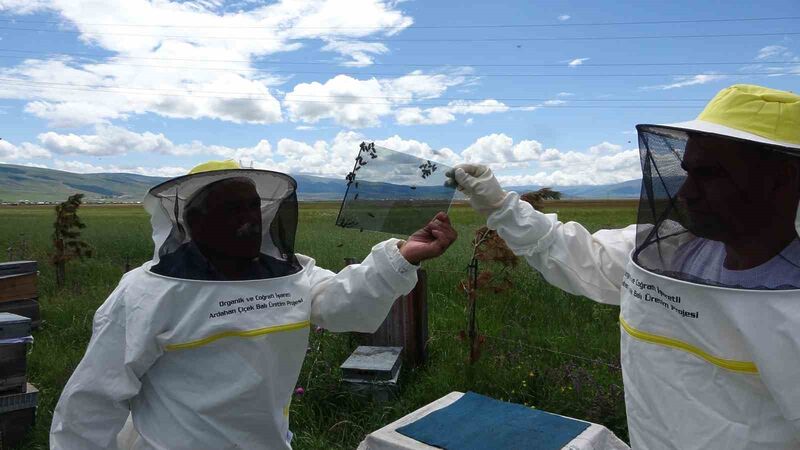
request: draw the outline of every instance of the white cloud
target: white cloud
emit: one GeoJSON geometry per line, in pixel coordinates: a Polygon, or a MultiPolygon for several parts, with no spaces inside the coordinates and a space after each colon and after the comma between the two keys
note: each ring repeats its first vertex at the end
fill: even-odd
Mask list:
{"type": "Polygon", "coordinates": [[[583,62],[589,60],[590,58],[586,57],[588,58],[578,58],[571,60],[568,62],[568,66],[575,67],[583,64],[583,62]]]}
{"type": "Polygon", "coordinates": [[[484,136],[478,139],[464,150],[461,155],[465,162],[487,164],[496,168],[511,167],[539,159],[542,154],[543,147],[538,141],[532,140],[523,140],[515,145],[512,138],[502,133],[484,136]]]}
{"type": "Polygon", "coordinates": [[[421,125],[442,124],[454,121],[457,114],[475,114],[482,115],[509,111],[509,107],[503,103],[493,99],[488,99],[480,101],[450,101],[447,106],[428,108],[424,110],[416,107],[398,109],[395,115],[397,123],[401,125],[421,125]]]}
{"type": "Polygon", "coordinates": [[[342,178],[352,169],[354,160],[358,152],[360,142],[367,140],[364,136],[354,131],[341,131],[330,141],[319,140],[311,144],[284,138],[278,142],[276,153],[283,160],[274,159],[268,167],[256,163],[256,167],[266,168],[291,173],[299,173],[338,178],[342,178]]]}
{"type": "Polygon", "coordinates": [[[573,96],[576,94],[569,92],[559,92],[559,93],[555,95],[558,97],[566,97],[573,96]]]}
{"type": "Polygon", "coordinates": [[[762,60],[772,58],[790,58],[793,56],[791,51],[786,47],[779,45],[770,45],[764,47],[760,49],[756,57],[757,60],[762,60]]]}
{"type": "MultiPolygon", "coordinates": [[[[162,134],[150,133],[136,133],[128,130],[99,126],[94,135],[42,133],[40,145],[25,143],[18,147],[0,140],[0,160],[14,160],[34,157],[47,158],[53,154],[119,157],[122,152],[112,153],[108,148],[121,148],[146,154],[168,154],[181,157],[211,155],[243,160],[255,167],[291,173],[299,173],[340,178],[350,171],[360,143],[368,140],[363,134],[353,131],[340,131],[333,139],[308,142],[286,139],[279,140],[274,148],[265,139],[250,147],[231,148],[195,142],[176,144],[162,134]]],[[[602,184],[624,181],[641,177],[638,149],[624,150],[622,146],[608,142],[602,142],[581,152],[545,148],[537,140],[524,140],[517,142],[505,134],[496,133],[480,137],[459,153],[449,148],[433,148],[428,143],[395,135],[374,141],[378,146],[452,166],[462,162],[489,164],[496,170],[502,183],[506,185],[524,185],[528,184],[551,185],[602,184]],[[532,167],[537,173],[510,175],[503,172],[512,169],[516,171],[532,167]]],[[[146,167],[112,162],[97,166],[87,162],[55,158],[50,165],[54,168],[76,172],[128,172],[148,175],[173,176],[185,174],[192,163],[174,163],[157,167],[146,167]]]]}
{"type": "Polygon", "coordinates": [[[29,143],[24,143],[19,146],[13,144],[5,140],[0,140],[0,160],[7,161],[41,158],[47,158],[51,157],[51,153],[47,150],[37,145],[29,143]]]}
{"type": "Polygon", "coordinates": [[[770,45],[760,49],[755,59],[762,62],[741,67],[740,70],[745,71],[767,72],[769,77],[781,76],[785,74],[796,74],[800,75],[800,56],[796,55],[786,47],[781,45],[770,45]],[[794,62],[794,64],[769,65],[769,61],[762,60],[777,60],[788,62],[794,62]]]}
{"type": "Polygon", "coordinates": [[[572,151],[564,153],[556,149],[549,149],[543,154],[539,165],[541,169],[546,169],[530,175],[501,175],[497,178],[503,185],[510,186],[533,185],[559,186],[578,185],[592,185],[616,183],[641,178],[641,169],[638,149],[623,150],[618,146],[605,142],[592,148],[604,147],[613,152],[601,156],[588,152],[576,152],[572,151]]]}
{"type": "Polygon", "coordinates": [[[422,158],[446,164],[451,166],[462,162],[462,157],[449,148],[434,149],[426,143],[414,140],[403,140],[399,135],[395,135],[387,139],[376,141],[376,144],[390,149],[422,158]]]}
{"type": "Polygon", "coordinates": [[[361,67],[368,66],[374,63],[373,55],[388,53],[389,49],[383,43],[375,42],[340,41],[331,41],[321,49],[324,51],[334,51],[352,59],[344,62],[341,65],[353,67],[361,67]]]}
{"type": "Polygon", "coordinates": [[[723,75],[707,74],[699,74],[689,77],[679,77],[674,83],[659,85],[642,87],[641,89],[648,90],[668,90],[686,87],[688,86],[701,85],[721,80],[727,77],[723,75]]]}
{"type": "Polygon", "coordinates": [[[149,132],[138,133],[116,126],[99,125],[95,129],[95,134],[80,135],[72,134],[60,134],[52,131],[39,134],[38,139],[42,147],[48,151],[58,154],[69,155],[84,155],[99,156],[122,155],[130,153],[146,153],[178,156],[201,155],[211,155],[234,159],[264,160],[269,158],[273,155],[270,143],[266,140],[262,140],[252,147],[243,147],[237,148],[215,145],[206,145],[196,141],[186,144],[175,144],[161,133],[157,134],[149,132]]]}
{"type": "Polygon", "coordinates": [[[248,75],[225,72],[212,73],[192,70],[150,71],[107,63],[80,65],[69,58],[57,60],[29,60],[13,68],[0,71],[0,77],[14,81],[5,83],[0,90],[0,97],[31,100],[25,107],[26,112],[50,121],[52,126],[76,126],[126,118],[133,114],[154,113],[173,118],[209,118],[241,123],[273,123],[281,120],[280,104],[272,95],[267,85],[268,80],[248,79],[248,75]]]}
{"type": "Polygon", "coordinates": [[[448,123],[455,120],[455,116],[443,108],[434,108],[423,110],[417,107],[403,108],[397,110],[395,114],[396,122],[401,125],[436,125],[448,123]]]}
{"type": "Polygon", "coordinates": [[[317,39],[327,44],[322,50],[336,52],[352,58],[351,65],[371,64],[371,55],[387,52],[385,45],[359,41],[370,36],[393,35],[414,22],[391,4],[381,0],[313,0],[302,2],[284,0],[229,13],[222,2],[207,0],[196,2],[132,0],[67,0],[37,1],[1,0],[0,10],[14,15],[39,11],[52,13],[79,30],[78,38],[86,44],[111,52],[111,56],[100,62],[88,62],[71,58],[29,59],[14,67],[0,71],[0,77],[13,80],[0,89],[0,97],[27,100],[26,112],[50,121],[53,126],[73,126],[102,123],[149,112],[172,118],[208,118],[239,123],[269,124],[282,120],[280,106],[270,87],[280,80],[256,70],[253,61],[260,56],[297,50],[304,45],[303,39],[317,39]],[[126,26],[153,23],[169,23],[169,28],[126,26]]]}
{"type": "MultiPolygon", "coordinates": [[[[359,144],[367,140],[364,135],[354,131],[344,131],[339,133],[330,141],[320,140],[310,143],[288,139],[283,139],[278,142],[276,153],[281,159],[275,159],[269,163],[272,170],[279,170],[291,173],[299,173],[339,178],[343,178],[352,168],[354,159],[358,153],[359,144]]],[[[461,157],[449,148],[435,149],[423,142],[403,139],[397,134],[386,139],[374,141],[376,145],[400,152],[449,165],[453,165],[462,161],[461,157]]],[[[256,167],[267,167],[262,164],[256,164],[256,167]]]]}
{"type": "Polygon", "coordinates": [[[590,154],[595,155],[610,153],[617,153],[622,150],[622,146],[614,144],[605,141],[601,143],[590,147],[588,150],[590,154]]]}
{"type": "MultiPolygon", "coordinates": [[[[380,79],[374,78],[362,80],[345,75],[339,75],[324,82],[299,83],[285,96],[284,104],[292,121],[310,123],[316,123],[324,119],[332,119],[335,123],[351,128],[359,128],[379,125],[382,117],[392,114],[396,107],[410,103],[415,100],[437,98],[448,88],[463,83],[466,79],[464,75],[425,74],[420,71],[414,71],[407,75],[392,79],[380,79]]],[[[404,121],[411,123],[417,120],[422,121],[422,110],[417,108],[406,111],[398,112],[404,121]]],[[[439,111],[434,119],[430,119],[442,124],[454,119],[439,111]]]]}
{"type": "Polygon", "coordinates": [[[131,152],[167,153],[174,145],[161,134],[155,134],[148,132],[140,134],[118,127],[110,126],[97,126],[95,135],[59,134],[51,131],[39,134],[38,139],[42,146],[57,154],[73,155],[78,154],[97,156],[122,155],[131,152]]]}
{"type": "Polygon", "coordinates": [[[558,16],[558,20],[563,22],[568,20],[572,17],[569,15],[563,14],[558,16]]]}
{"type": "Polygon", "coordinates": [[[391,103],[383,98],[386,94],[381,83],[377,79],[359,80],[346,75],[339,75],[322,84],[318,82],[302,83],[295,86],[293,90],[285,96],[284,103],[291,120],[309,123],[316,123],[322,119],[332,119],[338,124],[354,128],[378,125],[381,117],[391,113],[391,103]]]}

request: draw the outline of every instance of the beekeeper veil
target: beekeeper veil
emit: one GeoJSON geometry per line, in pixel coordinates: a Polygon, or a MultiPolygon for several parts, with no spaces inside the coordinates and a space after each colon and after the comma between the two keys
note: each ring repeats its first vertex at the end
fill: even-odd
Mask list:
{"type": "MultiPolygon", "coordinates": [[[[259,261],[274,268],[280,266],[284,269],[264,272],[277,276],[286,274],[286,267],[297,267],[294,251],[298,214],[295,179],[285,174],[265,170],[241,169],[235,161],[208,162],[195,168],[188,175],[169,180],[152,188],[145,197],[144,206],[151,216],[155,249],[151,267],[158,268],[160,262],[171,265],[186,264],[200,265],[204,255],[213,254],[259,261]]],[[[204,278],[199,276],[185,276],[189,278],[204,278]]]]}
{"type": "Polygon", "coordinates": [[[637,246],[634,256],[635,263],[648,270],[689,282],[738,288],[763,289],[790,289],[800,287],[800,243],[791,229],[792,223],[797,228],[798,181],[800,166],[800,95],[749,85],[735,85],[721,91],[695,120],[671,125],[637,125],[643,178],[638,219],[637,246]],[[754,252],[765,252],[764,263],[753,269],[730,270],[723,265],[732,242],[743,243],[754,252]],[[764,230],[789,230],[785,237],[779,232],[770,234],[764,230]]]}

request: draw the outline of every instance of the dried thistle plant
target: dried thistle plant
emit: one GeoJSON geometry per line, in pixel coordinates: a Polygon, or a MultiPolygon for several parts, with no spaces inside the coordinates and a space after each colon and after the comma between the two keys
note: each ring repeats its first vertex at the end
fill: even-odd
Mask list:
{"type": "MultiPolygon", "coordinates": [[[[475,363],[480,357],[482,344],[485,340],[483,336],[479,334],[476,313],[478,291],[489,291],[497,294],[507,291],[513,287],[513,282],[510,276],[510,271],[519,264],[519,259],[496,232],[485,226],[476,230],[473,242],[473,253],[469,268],[467,279],[461,281],[459,287],[467,294],[467,330],[460,333],[461,339],[468,338],[470,349],[470,363],[475,363]],[[495,271],[490,269],[478,270],[479,261],[491,265],[488,267],[500,267],[495,271]]],[[[542,211],[545,199],[561,199],[561,193],[546,187],[539,190],[522,194],[521,200],[528,202],[537,210],[542,211]]]]}

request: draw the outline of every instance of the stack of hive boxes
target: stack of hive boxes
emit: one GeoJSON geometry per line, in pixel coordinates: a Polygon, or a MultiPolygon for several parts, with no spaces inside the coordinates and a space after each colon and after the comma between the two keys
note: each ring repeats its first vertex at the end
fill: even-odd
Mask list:
{"type": "Polygon", "coordinates": [[[7,312],[30,318],[34,330],[40,325],[40,311],[38,301],[38,290],[37,285],[38,273],[36,261],[17,261],[13,262],[0,263],[0,312],[7,312]]]}
{"type": "Polygon", "coordinates": [[[38,327],[41,321],[38,300],[38,269],[36,260],[0,263],[0,449],[12,448],[21,442],[25,434],[34,423],[36,407],[38,399],[38,390],[27,381],[27,355],[29,347],[33,340],[31,333],[32,329],[38,327]]]}
{"type": "Polygon", "coordinates": [[[9,313],[0,313],[0,449],[12,448],[20,442],[29,428],[34,424],[36,407],[38,398],[38,390],[32,385],[27,382],[27,350],[33,339],[31,335],[31,322],[29,318],[9,313]]]}

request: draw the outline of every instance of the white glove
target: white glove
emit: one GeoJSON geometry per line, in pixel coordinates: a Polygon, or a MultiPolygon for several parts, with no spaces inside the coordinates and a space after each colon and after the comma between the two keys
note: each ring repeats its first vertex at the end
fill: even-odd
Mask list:
{"type": "Polygon", "coordinates": [[[508,193],[504,191],[490,169],[486,166],[482,165],[464,164],[459,164],[445,174],[449,179],[446,184],[455,187],[469,197],[470,203],[475,210],[483,214],[489,214],[500,208],[508,193]]]}

